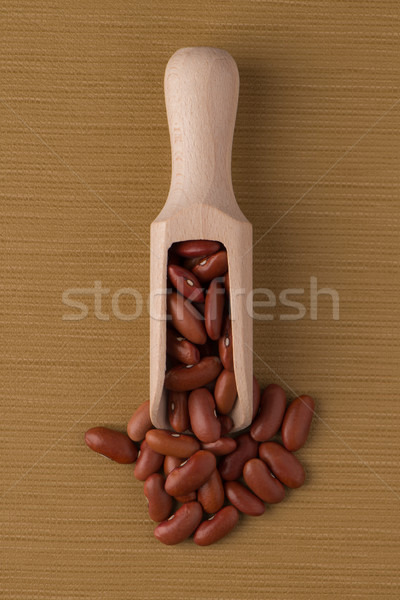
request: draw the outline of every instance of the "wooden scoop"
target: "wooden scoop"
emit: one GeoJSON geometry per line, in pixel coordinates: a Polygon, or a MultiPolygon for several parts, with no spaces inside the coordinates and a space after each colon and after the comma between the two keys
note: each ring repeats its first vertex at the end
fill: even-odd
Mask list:
{"type": "Polygon", "coordinates": [[[252,348],[252,318],[246,304],[252,288],[252,226],[238,207],[233,190],[231,178],[231,153],[239,90],[239,76],[236,63],[229,53],[223,50],[209,47],[180,48],[170,59],[166,67],[164,87],[171,143],[172,165],[171,185],[165,206],[151,226],[150,315],[150,413],[153,426],[170,430],[167,414],[167,396],[163,387],[166,364],[166,316],[167,254],[172,242],[201,239],[218,241],[225,245],[227,252],[230,283],[230,294],[234,367],[238,396],[231,415],[234,422],[234,432],[250,425],[252,414],[253,373],[252,348]]]}

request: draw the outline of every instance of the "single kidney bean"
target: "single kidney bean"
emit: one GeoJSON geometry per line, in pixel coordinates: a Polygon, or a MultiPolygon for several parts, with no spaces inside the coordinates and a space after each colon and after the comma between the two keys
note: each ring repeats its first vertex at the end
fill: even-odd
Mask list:
{"type": "Polygon", "coordinates": [[[121,432],[104,427],[95,427],[85,432],[85,441],[88,447],[97,452],[119,463],[124,464],[132,463],[136,460],[138,452],[136,446],[126,434],[121,432]]]}
{"type": "Polygon", "coordinates": [[[167,354],[172,357],[177,359],[181,363],[188,365],[197,364],[200,360],[200,351],[196,346],[184,338],[180,336],[180,334],[169,328],[167,328],[167,354]]]}
{"type": "Polygon", "coordinates": [[[151,421],[150,416],[149,408],[150,402],[146,401],[139,406],[134,413],[128,423],[127,428],[127,432],[129,437],[133,440],[138,442],[143,440],[148,430],[152,429],[153,425],[151,421]]]}
{"type": "Polygon", "coordinates": [[[205,344],[207,340],[207,336],[202,315],[198,311],[190,302],[190,301],[175,292],[168,295],[167,301],[168,313],[171,317],[172,324],[180,334],[194,344],[205,344]]]}
{"type": "Polygon", "coordinates": [[[219,355],[224,368],[230,371],[234,371],[233,354],[232,329],[229,315],[225,320],[224,324],[218,344],[219,351],[219,355]]]}
{"type": "Polygon", "coordinates": [[[189,391],[206,385],[215,379],[220,372],[222,367],[221,362],[218,357],[213,356],[203,358],[198,364],[192,366],[188,365],[178,365],[166,372],[164,385],[167,390],[178,391],[189,391]]]}
{"type": "Polygon", "coordinates": [[[207,450],[211,452],[217,456],[221,456],[232,453],[236,448],[237,444],[235,439],[230,437],[221,437],[214,442],[208,443],[202,443],[201,445],[202,449],[207,450]]]}
{"type": "Polygon", "coordinates": [[[254,420],[258,412],[260,401],[260,387],[258,382],[254,375],[253,376],[253,407],[252,420],[254,420]]]}
{"type": "Polygon", "coordinates": [[[256,457],[258,453],[258,443],[252,439],[249,433],[243,433],[236,438],[237,446],[235,450],[230,454],[224,456],[219,467],[220,474],[224,480],[235,480],[241,477],[244,465],[249,460],[256,457]]]}
{"type": "Polygon", "coordinates": [[[197,498],[206,513],[215,513],[224,505],[224,489],[220,475],[217,469],[215,469],[208,480],[198,489],[197,498]]]}
{"type": "Polygon", "coordinates": [[[200,444],[193,436],[179,433],[173,433],[169,431],[158,429],[154,429],[147,432],[145,440],[153,450],[163,455],[170,455],[185,458],[190,456],[200,449],[200,444]]]}
{"type": "Polygon", "coordinates": [[[218,418],[221,424],[221,436],[225,436],[226,435],[232,430],[234,425],[233,421],[231,417],[227,415],[219,415],[218,418]]]}
{"type": "Polygon", "coordinates": [[[190,299],[191,302],[204,302],[204,294],[201,286],[197,278],[193,274],[192,272],[178,265],[169,264],[168,269],[168,275],[171,282],[180,294],[186,298],[190,299]]]}
{"type": "Polygon", "coordinates": [[[310,396],[304,395],[295,399],[288,407],[285,414],[281,430],[282,440],[285,447],[291,451],[295,451],[301,448],[306,442],[309,432],[314,412],[314,401],[310,396]]]}
{"type": "Polygon", "coordinates": [[[212,517],[204,522],[197,528],[193,539],[196,544],[202,546],[210,545],[218,541],[231,532],[236,525],[239,519],[239,511],[233,506],[226,506],[220,510],[212,517]]]}
{"type": "Polygon", "coordinates": [[[205,325],[208,336],[213,340],[218,340],[220,336],[221,330],[225,299],[225,291],[223,283],[217,278],[214,278],[211,282],[208,288],[205,300],[205,310],[204,314],[205,320],[205,325]]]}
{"type": "MultiPolygon", "coordinates": [[[[164,471],[166,478],[172,470],[180,466],[184,461],[180,458],[166,455],[164,461],[164,471]]],[[[183,504],[192,501],[196,500],[196,492],[194,491],[190,493],[183,496],[175,496],[175,499],[179,502],[183,504]]]]}
{"type": "Polygon", "coordinates": [[[281,426],[286,406],[286,398],[284,390],[278,385],[270,383],[264,391],[261,399],[259,413],[251,426],[250,432],[253,439],[260,442],[267,441],[276,434],[281,426]]]}
{"type": "Polygon", "coordinates": [[[171,496],[182,496],[196,490],[208,480],[216,466],[216,459],[213,453],[203,450],[199,450],[186,461],[172,471],[167,477],[165,485],[165,489],[171,496]]]}
{"type": "Polygon", "coordinates": [[[189,419],[187,392],[180,392],[168,391],[168,415],[170,426],[177,432],[181,433],[188,429],[190,424],[189,419]]]}
{"type": "Polygon", "coordinates": [[[180,507],[169,519],[164,521],[157,526],[154,531],[154,535],[158,540],[167,545],[173,545],[182,542],[189,537],[198,526],[201,521],[203,515],[203,511],[199,502],[189,502],[180,507]]]}
{"type": "Polygon", "coordinates": [[[205,388],[199,388],[192,391],[189,396],[188,405],[191,429],[197,438],[202,442],[214,442],[220,438],[221,432],[221,425],[216,415],[214,398],[210,391],[205,388]]]}
{"type": "Polygon", "coordinates": [[[220,414],[226,414],[230,413],[236,400],[237,394],[237,390],[234,372],[224,369],[219,375],[215,385],[214,396],[217,409],[220,414]]]}
{"type": "Polygon", "coordinates": [[[236,481],[226,481],[224,485],[225,494],[230,503],[243,513],[252,516],[261,516],[265,511],[265,505],[259,498],[243,485],[236,481]]]}
{"type": "Polygon", "coordinates": [[[281,482],[277,479],[274,476],[263,461],[258,458],[254,458],[246,462],[243,469],[243,477],[248,487],[263,501],[269,503],[280,503],[284,498],[285,494],[285,490],[281,482]]]}
{"type": "Polygon", "coordinates": [[[144,481],[151,475],[159,470],[163,463],[164,458],[163,454],[161,454],[155,451],[147,444],[146,440],[143,440],[140,447],[140,451],[135,467],[134,472],[134,476],[139,480],[144,481]]]}
{"type": "Polygon", "coordinates": [[[208,255],[213,254],[219,250],[221,246],[220,242],[205,240],[189,240],[191,241],[178,242],[172,245],[172,251],[180,256],[185,257],[203,257],[208,255]]]}
{"type": "Polygon", "coordinates": [[[207,256],[198,262],[192,269],[193,274],[196,276],[201,283],[206,283],[217,277],[224,275],[228,269],[227,252],[223,250],[209,256],[207,256]]]}
{"type": "Polygon", "coordinates": [[[168,518],[172,510],[172,497],[166,493],[164,488],[165,480],[162,474],[154,473],[146,479],[144,486],[144,492],[149,504],[148,509],[150,518],[154,521],[158,522],[163,521],[168,518]]]}
{"type": "Polygon", "coordinates": [[[278,443],[272,442],[265,442],[259,445],[259,456],[267,465],[275,476],[285,485],[290,488],[297,488],[302,486],[305,480],[305,472],[303,466],[294,454],[278,443]]]}

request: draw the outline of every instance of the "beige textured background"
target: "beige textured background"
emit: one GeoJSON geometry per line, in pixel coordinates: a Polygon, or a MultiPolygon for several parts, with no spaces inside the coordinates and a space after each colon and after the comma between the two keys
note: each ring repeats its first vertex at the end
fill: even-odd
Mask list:
{"type": "MultiPolygon", "coordinates": [[[[1,391],[1,597],[16,600],[233,599],[392,599],[400,596],[399,573],[399,247],[399,6],[397,2],[306,1],[159,1],[41,2],[6,0],[0,5],[1,391]],[[148,314],[132,322],[117,320],[110,312],[110,296],[121,287],[135,286],[145,297],[149,287],[149,227],[167,196],[170,171],[169,139],[163,97],[163,71],[173,51],[187,45],[212,45],[228,49],[236,59],[242,79],[233,156],[234,187],[242,209],[254,225],[254,241],[268,232],[255,247],[254,265],[255,285],[279,292],[285,288],[305,288],[306,317],[296,322],[278,319],[290,309],[277,306],[274,320],[255,323],[255,373],[263,383],[283,381],[289,393],[308,392],[315,396],[320,419],[315,420],[308,445],[298,453],[309,471],[307,485],[257,519],[246,517],[232,535],[215,547],[200,549],[190,542],[170,549],[154,541],[141,485],[133,479],[132,467],[116,465],[88,451],[82,442],[85,429],[98,423],[123,429],[132,411],[148,394],[148,314]],[[102,304],[110,320],[95,319],[93,298],[87,297],[89,316],[80,322],[63,321],[62,292],[71,287],[92,287],[96,279],[111,291],[102,304]],[[309,277],[340,292],[340,320],[333,321],[330,299],[320,296],[317,321],[310,320],[309,277]]],[[[120,307],[132,311],[135,303],[125,300],[120,307]]]]}

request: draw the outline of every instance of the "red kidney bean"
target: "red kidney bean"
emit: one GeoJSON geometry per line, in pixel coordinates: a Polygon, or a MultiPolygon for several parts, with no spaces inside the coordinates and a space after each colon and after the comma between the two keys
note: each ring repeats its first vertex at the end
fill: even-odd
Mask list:
{"type": "Polygon", "coordinates": [[[148,430],[152,429],[153,425],[150,418],[149,406],[150,404],[148,400],[139,406],[134,413],[128,423],[127,428],[127,432],[129,437],[133,440],[138,442],[143,440],[148,430]]]}
{"type": "Polygon", "coordinates": [[[187,430],[190,424],[189,418],[187,394],[186,392],[180,392],[168,391],[168,417],[170,425],[176,432],[181,433],[187,430]]]}
{"type": "Polygon", "coordinates": [[[217,469],[215,469],[208,480],[198,489],[197,498],[206,513],[215,513],[224,505],[224,489],[220,475],[217,469]]]}
{"type": "Polygon", "coordinates": [[[225,494],[230,503],[236,507],[241,512],[253,516],[261,516],[265,511],[265,506],[261,499],[237,481],[228,481],[224,483],[225,494]]]}
{"type": "Polygon", "coordinates": [[[279,444],[274,442],[263,442],[259,448],[259,456],[267,465],[275,476],[285,485],[290,488],[297,488],[302,486],[305,480],[305,472],[302,465],[295,455],[288,451],[286,448],[279,444]]]}
{"type": "Polygon", "coordinates": [[[180,464],[185,461],[182,458],[170,455],[166,455],[164,459],[164,463],[163,467],[165,476],[167,477],[171,471],[180,465],[180,464]]]}
{"type": "Polygon", "coordinates": [[[217,417],[215,409],[215,404],[213,396],[206,388],[197,388],[189,394],[188,406],[191,428],[196,437],[202,442],[214,442],[220,438],[221,432],[221,425],[217,417]]]}
{"type": "Polygon", "coordinates": [[[192,269],[193,274],[198,278],[201,283],[206,283],[217,277],[224,275],[228,271],[227,251],[220,251],[216,253],[208,256],[199,261],[192,269]]]}
{"type": "Polygon", "coordinates": [[[205,344],[207,340],[207,336],[204,323],[202,316],[190,302],[190,301],[175,292],[168,295],[167,301],[168,313],[171,317],[172,324],[180,334],[194,344],[205,344]]]}
{"type": "Polygon", "coordinates": [[[163,455],[170,455],[185,458],[190,456],[200,449],[200,445],[197,439],[192,436],[184,434],[170,432],[165,430],[154,429],[147,432],[145,440],[153,450],[163,455]]]}
{"type": "Polygon", "coordinates": [[[231,506],[226,506],[220,510],[212,517],[204,522],[197,528],[193,539],[196,544],[202,546],[210,545],[220,540],[233,530],[239,519],[239,513],[235,507],[231,506]]]}
{"type": "Polygon", "coordinates": [[[172,471],[167,477],[165,485],[165,489],[171,496],[182,496],[196,490],[208,480],[211,474],[216,467],[216,459],[214,454],[203,450],[199,450],[186,461],[172,471]]]}
{"type": "Polygon", "coordinates": [[[221,436],[225,436],[226,435],[232,430],[234,425],[233,421],[231,417],[227,415],[219,415],[218,418],[221,424],[221,436]]]}
{"type": "Polygon", "coordinates": [[[151,475],[159,470],[163,463],[164,458],[163,454],[156,452],[147,444],[146,440],[143,440],[140,447],[140,451],[135,467],[134,472],[134,476],[139,480],[144,481],[151,475]]]}
{"type": "Polygon", "coordinates": [[[221,437],[214,442],[208,443],[202,443],[201,445],[202,449],[207,450],[211,452],[217,456],[221,456],[232,453],[236,448],[237,444],[235,439],[230,437],[221,437]]]}
{"type": "Polygon", "coordinates": [[[219,350],[219,355],[224,368],[230,371],[234,371],[233,354],[232,330],[231,325],[231,321],[229,317],[227,317],[224,324],[218,344],[219,350]]]}
{"type": "Polygon", "coordinates": [[[206,257],[206,255],[204,255],[200,257],[196,257],[186,258],[183,262],[183,267],[190,271],[206,257]]]}
{"type": "Polygon", "coordinates": [[[213,340],[218,340],[220,336],[221,330],[225,299],[225,290],[222,282],[217,278],[212,280],[208,288],[205,300],[205,310],[204,314],[205,320],[205,325],[208,336],[213,340]]]}
{"type": "Polygon", "coordinates": [[[258,453],[258,443],[252,439],[249,433],[243,433],[236,438],[237,448],[230,454],[224,456],[219,467],[220,474],[224,480],[235,480],[241,477],[244,465],[249,460],[256,457],[258,453]]]}
{"type": "MultiPolygon", "coordinates": [[[[164,471],[166,478],[172,470],[180,466],[184,461],[180,458],[166,455],[164,461],[164,471]]],[[[190,493],[183,496],[175,496],[175,499],[179,502],[183,503],[190,502],[196,500],[196,492],[194,491],[190,493]]]]}
{"type": "Polygon", "coordinates": [[[198,526],[201,521],[203,514],[202,506],[197,502],[189,502],[180,507],[168,520],[164,521],[157,526],[154,531],[154,535],[158,540],[167,545],[173,545],[182,542],[189,537],[198,526]]]}
{"type": "Polygon", "coordinates": [[[213,356],[203,358],[198,364],[192,366],[188,365],[178,365],[166,372],[164,385],[167,390],[178,391],[189,391],[206,385],[215,379],[221,371],[222,366],[218,357],[213,356]]]}
{"type": "Polygon", "coordinates": [[[190,365],[197,364],[200,360],[200,353],[198,348],[193,344],[184,338],[180,336],[180,334],[169,328],[167,328],[167,354],[185,365],[190,365]]]}
{"type": "Polygon", "coordinates": [[[188,241],[180,242],[173,244],[172,251],[180,256],[185,257],[203,257],[208,255],[213,254],[219,250],[221,246],[220,242],[205,240],[192,240],[188,241]]]}
{"type": "Polygon", "coordinates": [[[258,382],[254,375],[253,376],[253,407],[252,420],[254,420],[258,412],[260,401],[260,387],[258,382]]]}
{"type": "Polygon", "coordinates": [[[281,426],[286,406],[286,398],[284,390],[278,385],[274,384],[269,384],[262,395],[260,406],[259,413],[251,426],[250,432],[253,439],[260,442],[267,441],[276,434],[281,426]]]}
{"type": "Polygon", "coordinates": [[[171,282],[181,295],[193,302],[204,302],[204,294],[201,286],[197,278],[193,274],[192,272],[178,265],[169,264],[168,269],[168,275],[171,282]]]}
{"type": "Polygon", "coordinates": [[[280,503],[284,498],[285,494],[285,490],[281,482],[277,479],[274,476],[263,461],[258,458],[253,458],[245,463],[243,470],[243,477],[248,487],[263,501],[269,503],[280,503]]]}
{"type": "Polygon", "coordinates": [[[291,451],[295,451],[301,448],[306,442],[309,432],[314,412],[314,401],[310,396],[304,395],[295,399],[288,407],[285,414],[281,430],[282,440],[285,447],[291,451]]]}
{"type": "Polygon", "coordinates": [[[237,390],[234,372],[224,369],[219,375],[215,385],[214,396],[217,409],[220,414],[226,414],[230,413],[236,400],[237,394],[237,390]]]}
{"type": "Polygon", "coordinates": [[[150,518],[154,521],[158,522],[163,521],[171,514],[173,501],[171,496],[165,492],[164,486],[165,482],[164,476],[158,473],[154,473],[147,478],[144,484],[144,492],[149,504],[148,509],[150,518]]]}
{"type": "Polygon", "coordinates": [[[138,452],[136,446],[126,434],[121,432],[104,427],[95,427],[85,432],[85,441],[88,447],[97,452],[119,463],[124,464],[132,463],[136,460],[138,452]]]}

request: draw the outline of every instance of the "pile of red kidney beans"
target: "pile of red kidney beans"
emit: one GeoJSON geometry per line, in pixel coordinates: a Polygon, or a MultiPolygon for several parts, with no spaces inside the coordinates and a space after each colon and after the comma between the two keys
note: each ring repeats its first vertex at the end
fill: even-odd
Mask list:
{"type": "Polygon", "coordinates": [[[255,516],[263,515],[266,504],[277,504],[285,498],[285,487],[296,488],[304,484],[305,471],[293,452],[305,445],[314,412],[314,402],[310,396],[300,396],[288,405],[284,391],[279,385],[270,384],[261,395],[257,380],[253,376],[253,417],[251,426],[239,434],[229,435],[234,425],[230,415],[237,396],[233,362],[233,343],[229,311],[229,277],[226,251],[218,242],[195,240],[172,245],[168,257],[168,281],[173,287],[168,297],[167,364],[164,389],[168,390],[167,417],[171,430],[155,429],[151,423],[148,401],[139,406],[128,423],[127,434],[104,427],[95,427],[85,433],[85,442],[91,449],[117,462],[125,464],[136,462],[133,475],[144,483],[144,492],[147,499],[150,519],[159,523],[154,532],[156,538],[166,545],[178,544],[194,534],[194,543],[203,546],[213,544],[228,534],[238,523],[240,513],[255,516]]]}

